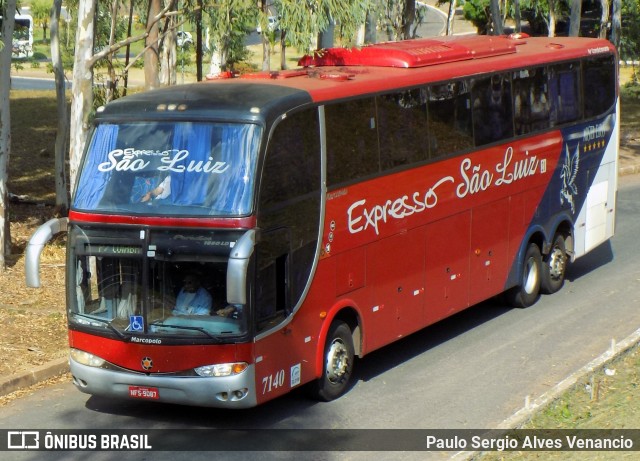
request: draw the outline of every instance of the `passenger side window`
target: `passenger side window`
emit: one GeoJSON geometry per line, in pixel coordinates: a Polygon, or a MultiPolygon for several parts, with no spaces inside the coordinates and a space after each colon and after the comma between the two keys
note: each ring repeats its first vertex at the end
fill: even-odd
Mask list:
{"type": "Polygon", "coordinates": [[[508,74],[496,74],[490,77],[472,80],[473,120],[475,146],[480,146],[503,140],[513,136],[512,99],[511,92],[511,82],[508,74]]]}
{"type": "Polygon", "coordinates": [[[327,184],[331,186],[365,177],[379,172],[378,138],[375,105],[375,97],[339,103],[325,106],[327,158],[327,184]]]}
{"type": "Polygon", "coordinates": [[[527,69],[514,72],[512,78],[514,94],[514,112],[515,134],[518,135],[526,134],[545,129],[549,127],[549,107],[547,77],[547,73],[545,68],[537,68],[535,69],[527,69]]]}
{"type": "Polygon", "coordinates": [[[377,112],[379,124],[380,159],[382,171],[427,160],[429,152],[429,141],[427,119],[426,89],[415,89],[377,97],[377,112]]]}
{"type": "Polygon", "coordinates": [[[429,88],[428,105],[430,144],[430,158],[435,158],[472,148],[473,144],[473,135],[471,121],[471,97],[467,81],[459,81],[440,85],[435,85],[429,88]]]}
{"type": "Polygon", "coordinates": [[[584,61],[583,66],[584,90],[586,95],[584,107],[585,109],[585,117],[588,118],[603,114],[614,105],[616,96],[615,85],[616,85],[615,62],[613,56],[584,61]]]}
{"type": "Polygon", "coordinates": [[[260,199],[258,205],[258,227],[262,230],[256,249],[256,281],[255,294],[257,327],[259,331],[276,325],[290,314],[300,299],[311,274],[320,227],[321,153],[318,109],[314,108],[289,115],[276,126],[267,147],[261,179],[260,199]]]}
{"type": "Polygon", "coordinates": [[[551,125],[554,126],[578,120],[582,117],[580,94],[580,77],[579,70],[580,68],[578,63],[569,63],[571,64],[554,65],[549,68],[549,76],[548,81],[549,89],[550,119],[551,125]]]}

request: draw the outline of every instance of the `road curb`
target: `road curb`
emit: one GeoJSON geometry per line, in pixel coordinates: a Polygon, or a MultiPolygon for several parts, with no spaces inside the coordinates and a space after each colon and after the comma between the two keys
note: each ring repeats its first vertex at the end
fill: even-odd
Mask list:
{"type": "Polygon", "coordinates": [[[632,165],[619,168],[619,174],[620,176],[629,175],[640,173],[640,164],[635,164],[637,165],[632,165]]]}
{"type": "MultiPolygon", "coordinates": [[[[524,407],[517,411],[497,426],[495,431],[504,431],[512,429],[516,429],[520,427],[532,418],[535,414],[548,406],[577,384],[580,380],[598,371],[603,369],[606,365],[630,350],[640,343],[640,329],[638,329],[622,341],[617,344],[612,338],[610,348],[606,351],[558,383],[551,389],[532,401],[526,395],[524,407]]],[[[483,451],[470,451],[468,452],[458,452],[449,459],[457,461],[467,461],[474,460],[483,451]]]]}
{"type": "Polygon", "coordinates": [[[67,372],[69,371],[69,364],[67,356],[49,362],[34,368],[32,370],[19,373],[4,378],[0,378],[0,396],[3,396],[38,383],[67,372]]]}

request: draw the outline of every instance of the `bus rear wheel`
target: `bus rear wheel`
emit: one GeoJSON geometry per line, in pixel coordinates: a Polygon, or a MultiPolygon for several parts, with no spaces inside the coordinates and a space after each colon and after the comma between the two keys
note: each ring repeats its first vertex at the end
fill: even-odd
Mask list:
{"type": "Polygon", "coordinates": [[[522,308],[528,307],[534,304],[538,299],[540,295],[542,268],[542,257],[539,247],[534,243],[530,243],[527,249],[522,262],[522,276],[519,284],[507,291],[507,300],[509,304],[515,307],[522,308]]]}
{"type": "Polygon", "coordinates": [[[341,321],[336,321],[332,323],[328,332],[324,350],[324,356],[323,375],[311,385],[311,393],[314,398],[324,401],[330,401],[339,397],[347,391],[349,387],[353,370],[354,358],[354,348],[351,330],[347,324],[341,321]]]}
{"type": "Polygon", "coordinates": [[[564,235],[557,234],[554,239],[553,245],[548,255],[543,259],[541,288],[541,292],[545,294],[551,294],[555,293],[561,289],[564,283],[567,263],[567,258],[564,235]]]}

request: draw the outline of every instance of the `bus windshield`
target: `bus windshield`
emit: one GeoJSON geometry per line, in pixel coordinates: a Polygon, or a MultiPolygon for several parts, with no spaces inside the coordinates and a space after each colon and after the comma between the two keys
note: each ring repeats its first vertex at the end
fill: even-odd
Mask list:
{"type": "Polygon", "coordinates": [[[166,337],[189,337],[193,340],[222,341],[245,333],[247,319],[246,306],[227,302],[226,278],[229,252],[241,233],[234,231],[192,231],[176,232],[165,230],[149,230],[144,232],[146,238],[140,239],[139,231],[121,230],[117,236],[98,229],[74,229],[69,235],[73,263],[70,267],[69,290],[72,294],[69,299],[69,320],[75,325],[104,330],[123,338],[127,335],[166,337]]]}
{"type": "Polygon", "coordinates": [[[148,121],[117,124],[104,123],[97,126],[88,147],[74,200],[74,208],[85,211],[130,214],[185,216],[241,216],[251,213],[254,171],[259,147],[261,128],[255,124],[148,121]]]}

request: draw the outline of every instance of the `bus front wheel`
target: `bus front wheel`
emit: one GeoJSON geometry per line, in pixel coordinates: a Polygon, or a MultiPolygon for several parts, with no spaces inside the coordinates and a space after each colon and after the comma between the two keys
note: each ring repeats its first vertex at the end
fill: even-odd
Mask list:
{"type": "Polygon", "coordinates": [[[349,387],[353,370],[354,358],[354,349],[352,333],[348,325],[341,321],[334,321],[330,327],[328,332],[324,350],[324,356],[323,373],[321,377],[314,382],[311,388],[311,392],[313,397],[323,401],[330,401],[339,397],[347,391],[349,387]]]}
{"type": "Polygon", "coordinates": [[[534,243],[530,243],[528,247],[522,262],[522,276],[519,284],[507,291],[507,302],[514,307],[523,308],[533,305],[538,300],[540,293],[542,270],[542,257],[539,247],[534,243]]]}
{"type": "Polygon", "coordinates": [[[567,258],[564,235],[556,234],[552,247],[548,255],[543,259],[541,287],[541,292],[545,294],[552,294],[560,290],[564,284],[567,262],[567,258]]]}

